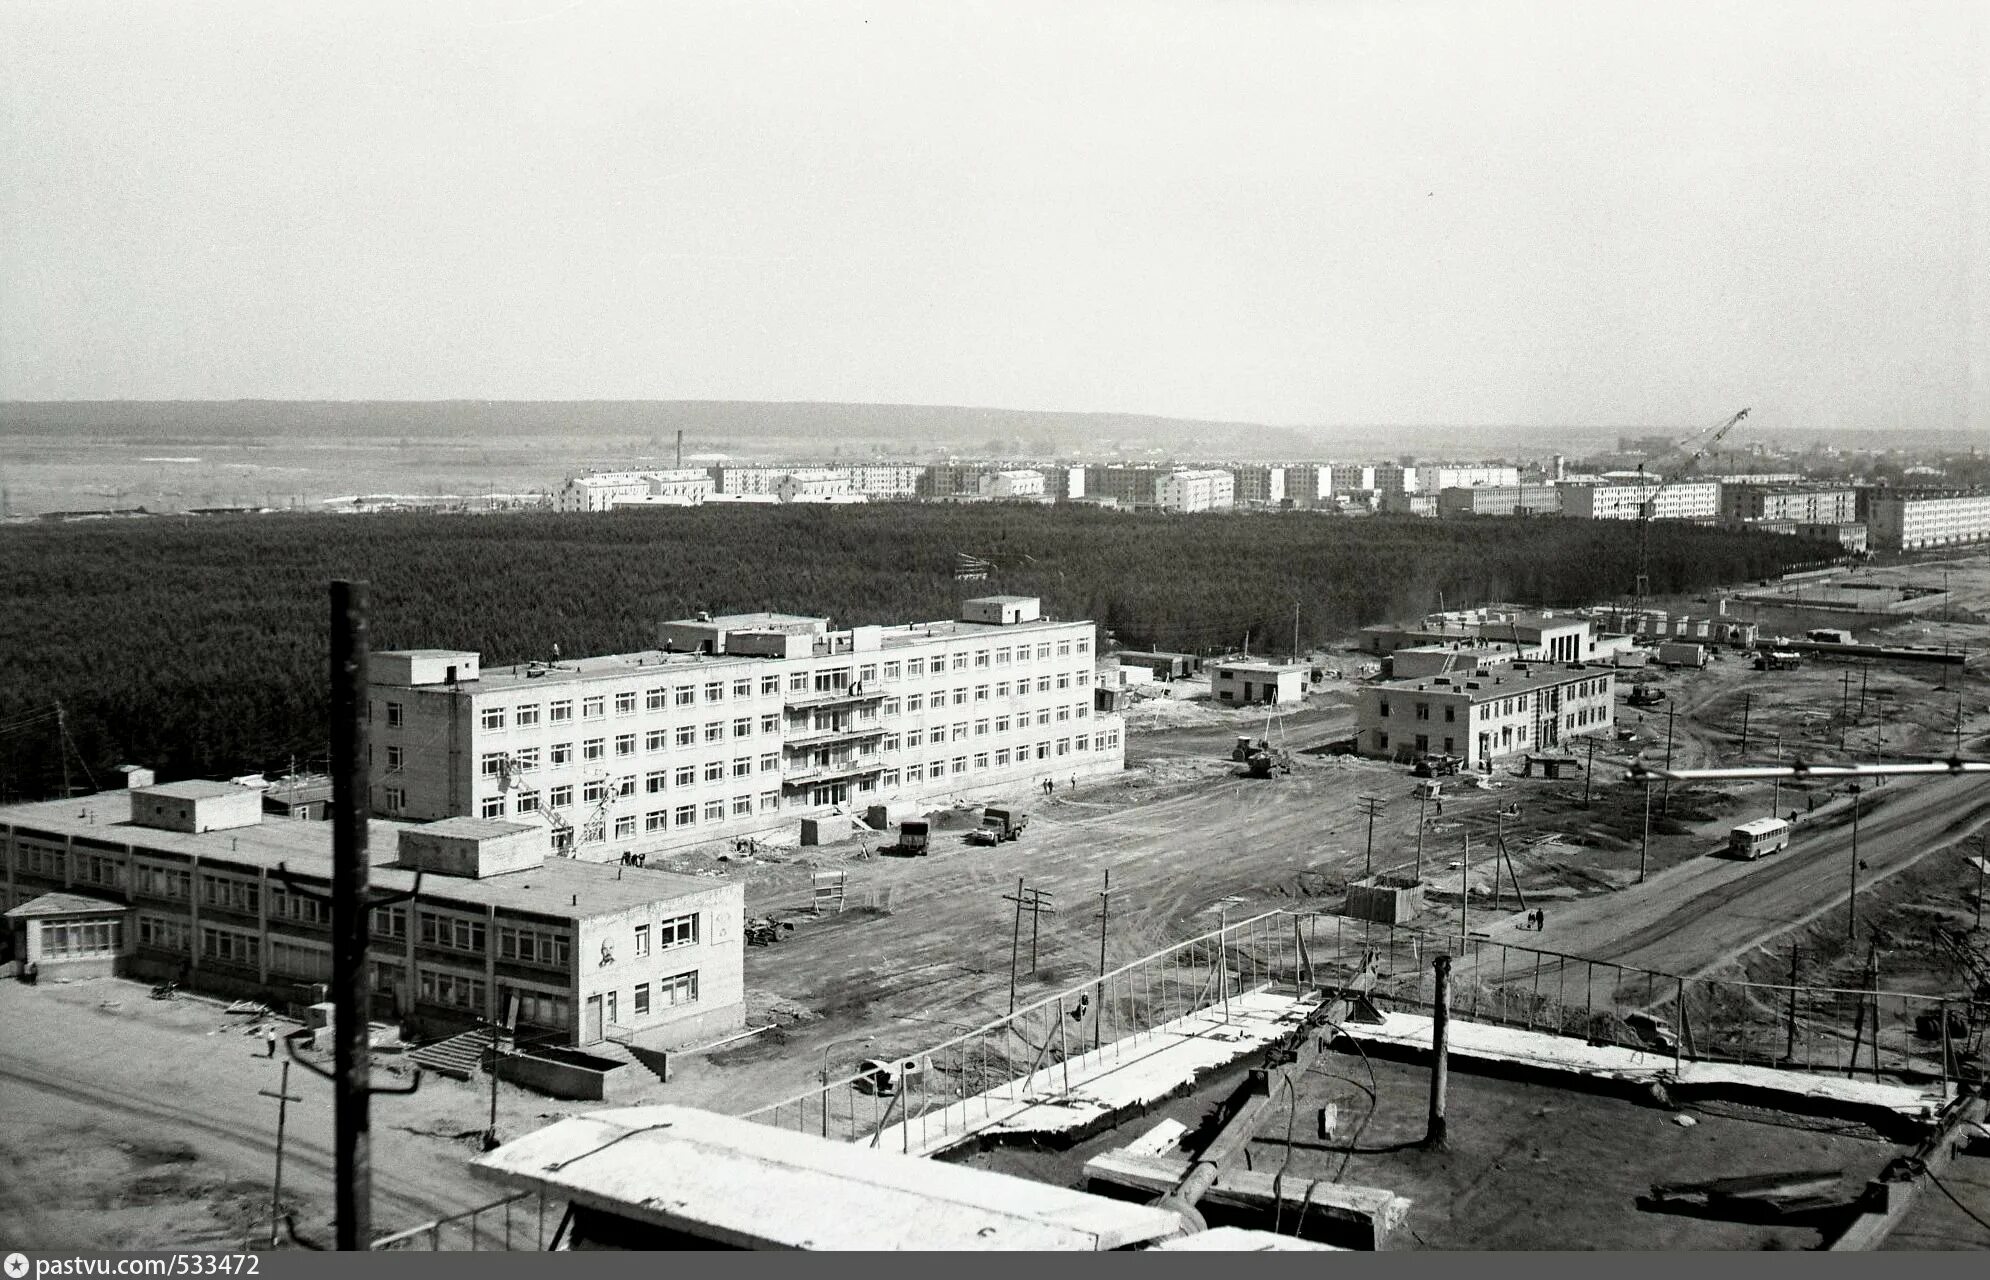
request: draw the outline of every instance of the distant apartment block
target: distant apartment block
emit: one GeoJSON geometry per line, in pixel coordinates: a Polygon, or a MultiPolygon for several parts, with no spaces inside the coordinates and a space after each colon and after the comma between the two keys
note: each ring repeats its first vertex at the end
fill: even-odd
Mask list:
{"type": "Polygon", "coordinates": [[[1567,747],[1579,736],[1610,733],[1614,718],[1614,678],[1611,672],[1589,668],[1516,663],[1481,675],[1443,676],[1365,686],[1357,692],[1357,751],[1367,756],[1406,761],[1429,753],[1461,757],[1468,768],[1490,770],[1501,757],[1567,747]]]}
{"type": "Polygon", "coordinates": [[[1720,485],[1715,482],[1692,481],[1675,483],[1662,487],[1655,479],[1649,486],[1630,483],[1566,483],[1562,486],[1564,514],[1580,518],[1633,520],[1638,518],[1641,504],[1649,498],[1652,504],[1652,519],[1715,521],[1720,513],[1720,485]]]}
{"type": "Polygon", "coordinates": [[[1122,508],[1150,510],[1156,506],[1156,486],[1162,477],[1172,473],[1173,467],[1114,465],[1088,466],[1085,471],[1085,488],[1087,497],[1115,499],[1122,508]]]}
{"type": "Polygon", "coordinates": [[[1449,487],[1439,490],[1437,496],[1438,514],[1442,516],[1480,515],[1485,516],[1507,516],[1519,514],[1547,515],[1560,514],[1562,510],[1562,493],[1555,485],[1543,483],[1532,485],[1499,485],[1485,484],[1467,488],[1449,487]]]}
{"type": "Polygon", "coordinates": [[[1185,470],[1171,471],[1155,480],[1154,505],[1163,510],[1179,512],[1192,512],[1234,507],[1234,478],[1230,471],[1218,469],[1185,470]]]}
{"type": "Polygon", "coordinates": [[[1848,524],[1858,521],[1858,490],[1851,486],[1790,486],[1743,483],[1725,483],[1720,486],[1722,521],[1729,523],[1769,520],[1787,520],[1802,524],[1848,524]]]}
{"type": "Polygon", "coordinates": [[[862,501],[862,496],[855,493],[849,475],[839,469],[811,469],[793,471],[781,478],[775,489],[776,496],[784,502],[862,501]]]}
{"type": "Polygon", "coordinates": [[[1011,469],[984,471],[978,479],[979,496],[991,500],[1043,502],[1047,498],[1045,476],[1041,471],[1030,469],[1011,469]]]}
{"type": "Polygon", "coordinates": [[[1285,466],[1265,464],[1242,464],[1230,468],[1234,483],[1234,500],[1237,505],[1274,506],[1282,504],[1286,497],[1286,480],[1287,470],[1285,466]]]}
{"type": "Polygon", "coordinates": [[[1094,687],[1095,624],[1042,618],[1037,598],[998,596],[965,601],[959,619],[832,631],[826,619],[773,612],[664,622],[659,650],[499,668],[484,667],[475,651],[422,650],[376,653],[371,667],[369,800],[376,815],[403,819],[478,817],[536,824],[552,852],[594,861],[734,836],[875,803],[940,801],[1015,783],[1116,771],[1124,766],[1123,726],[1113,692],[1094,687]]]}
{"type": "Polygon", "coordinates": [[[1971,543],[1990,539],[1990,492],[1950,490],[1877,492],[1869,499],[1867,524],[1872,545],[1879,549],[1898,551],[1971,543]]]}
{"type": "Polygon", "coordinates": [[[568,478],[554,496],[554,509],[563,512],[597,512],[609,510],[618,505],[696,505],[715,490],[712,479],[704,470],[687,469],[644,472],[591,473],[568,478]]]}
{"type": "Polygon", "coordinates": [[[1406,482],[1406,487],[1417,492],[1436,494],[1447,488],[1468,488],[1484,485],[1513,487],[1519,484],[1518,467],[1501,464],[1442,464],[1420,464],[1414,468],[1413,481],[1406,482]]]}

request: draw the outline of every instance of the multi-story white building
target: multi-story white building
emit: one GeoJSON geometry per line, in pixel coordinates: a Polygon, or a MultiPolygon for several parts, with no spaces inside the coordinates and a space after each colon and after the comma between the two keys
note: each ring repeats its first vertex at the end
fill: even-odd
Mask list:
{"type": "Polygon", "coordinates": [[[852,492],[870,497],[909,497],[916,493],[924,468],[918,465],[893,463],[857,464],[840,469],[848,475],[852,492]]]}
{"type": "Polygon", "coordinates": [[[716,487],[717,492],[724,494],[776,494],[781,483],[795,469],[789,466],[719,466],[709,467],[708,472],[716,487]]]}
{"type": "Polygon", "coordinates": [[[860,496],[853,493],[851,481],[847,473],[836,469],[807,469],[793,471],[782,477],[775,487],[776,495],[784,502],[812,502],[860,500],[860,496]]]}
{"type": "Polygon", "coordinates": [[[1469,768],[1486,768],[1503,756],[1559,747],[1579,735],[1608,734],[1614,721],[1614,677],[1609,671],[1590,668],[1515,663],[1508,667],[1479,675],[1444,676],[1366,686],[1358,691],[1358,750],[1362,755],[1407,760],[1426,754],[1462,756],[1469,768]]]}
{"type": "Polygon", "coordinates": [[[1371,494],[1377,490],[1376,467],[1370,464],[1336,463],[1320,468],[1324,474],[1324,487],[1321,496],[1344,497],[1371,494]]]}
{"type": "Polygon", "coordinates": [[[661,504],[695,505],[714,491],[711,476],[704,470],[686,469],[660,471],[592,473],[568,478],[554,496],[554,509],[563,512],[600,512],[621,505],[661,504]]]}
{"type": "Polygon", "coordinates": [[[1572,517],[1602,519],[1636,519],[1647,494],[1651,495],[1652,518],[1697,521],[1714,521],[1720,514],[1720,486],[1718,482],[1696,481],[1673,483],[1662,488],[1655,478],[1650,484],[1568,483],[1563,484],[1563,513],[1572,517]]]}
{"type": "Polygon", "coordinates": [[[1519,480],[1518,467],[1498,464],[1421,464],[1415,467],[1413,481],[1405,485],[1413,491],[1435,495],[1447,488],[1469,488],[1482,485],[1517,487],[1519,480]]]}
{"type": "Polygon", "coordinates": [[[1822,486],[1818,485],[1776,486],[1747,483],[1722,483],[1721,488],[1721,508],[1724,522],[1738,524],[1755,521],[1787,520],[1802,524],[1849,524],[1858,521],[1858,490],[1851,486],[1822,486]]]}
{"type": "Polygon", "coordinates": [[[1046,498],[1045,476],[1041,471],[1030,469],[994,470],[983,473],[979,478],[978,486],[979,496],[993,500],[1019,500],[1042,501],[1046,498]]]}
{"type": "Polygon", "coordinates": [[[1237,505],[1281,505],[1286,498],[1286,478],[1288,469],[1284,466],[1268,464],[1245,464],[1230,468],[1235,484],[1235,501],[1237,505]]]}
{"type": "Polygon", "coordinates": [[[665,622],[661,650],[492,669],[470,651],[419,650],[377,653],[372,662],[370,802],[375,813],[404,820],[471,816],[543,823],[554,851],[593,860],[760,832],[841,806],[943,800],[1021,783],[1117,771],[1124,763],[1123,725],[1112,692],[1094,688],[1095,624],[1042,618],[1036,598],[996,596],[965,601],[960,620],[830,630],[825,619],[773,612],[665,622]]]}
{"type": "Polygon", "coordinates": [[[1156,478],[1153,503],[1162,510],[1189,512],[1232,507],[1235,502],[1235,481],[1230,471],[1217,469],[1183,470],[1172,471],[1156,478]]]}
{"type": "Polygon", "coordinates": [[[1900,551],[1981,541],[1990,538],[1990,492],[1950,491],[1877,493],[1868,501],[1869,515],[1867,522],[1871,544],[1879,549],[1900,551]]]}

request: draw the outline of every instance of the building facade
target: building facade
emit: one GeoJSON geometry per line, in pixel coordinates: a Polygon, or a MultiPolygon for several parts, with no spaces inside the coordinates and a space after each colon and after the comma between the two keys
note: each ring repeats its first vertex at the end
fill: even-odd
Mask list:
{"type": "Polygon", "coordinates": [[[1722,521],[1735,524],[1765,520],[1785,520],[1804,525],[1855,523],[1858,519],[1858,491],[1850,486],[1775,486],[1756,484],[1722,484],[1721,489],[1722,521]]]}
{"type": "Polygon", "coordinates": [[[1285,483],[1287,467],[1265,464],[1251,464],[1232,467],[1235,501],[1239,505],[1274,506],[1282,504],[1287,496],[1285,483]]]}
{"type": "Polygon", "coordinates": [[[1869,499],[1867,525],[1872,547],[1895,551],[1971,543],[1990,539],[1990,492],[1942,491],[1910,493],[1876,493],[1869,499]]]}
{"type": "Polygon", "coordinates": [[[1030,469],[985,471],[978,479],[979,496],[991,500],[1020,501],[1043,501],[1047,499],[1045,478],[1042,472],[1030,469]]]}
{"type": "Polygon", "coordinates": [[[1472,464],[1441,463],[1437,464],[1421,464],[1414,468],[1413,491],[1435,494],[1447,488],[1470,488],[1484,485],[1512,487],[1519,484],[1519,469],[1513,465],[1476,463],[1472,464]]]}
{"type": "Polygon", "coordinates": [[[592,473],[568,478],[554,496],[554,510],[571,513],[607,511],[618,505],[637,505],[648,503],[663,505],[695,505],[714,491],[713,478],[704,470],[686,469],[639,472],[592,473]]]}
{"type": "Polygon", "coordinates": [[[665,622],[662,650],[481,670],[475,652],[383,651],[372,662],[370,804],[380,816],[423,820],[471,816],[539,823],[554,852],[593,861],[764,831],[842,807],[944,800],[1017,783],[1118,771],[1124,763],[1123,727],[1114,693],[1094,686],[1096,629],[1091,622],[1044,620],[1033,596],[966,600],[958,620],[832,631],[825,619],[770,613],[665,622]]]}
{"type": "Polygon", "coordinates": [[[1529,485],[1510,485],[1480,485],[1472,487],[1449,487],[1439,490],[1437,496],[1437,512],[1443,516],[1481,515],[1485,516],[1536,515],[1560,514],[1562,507],[1561,491],[1552,484],[1529,485]]]}
{"type": "MultiPolygon", "coordinates": [[[[369,880],[376,891],[417,893],[411,901],[373,910],[367,976],[371,1017],[435,1035],[515,1014],[520,1030],[579,1046],[617,1038],[661,1049],[721,1036],[743,1025],[743,888],[739,883],[549,858],[538,829],[521,823],[457,820],[421,826],[379,821],[369,823],[369,880]]],[[[330,824],[263,819],[256,790],[238,807],[212,782],[193,806],[227,813],[189,829],[156,826],[147,790],[0,808],[5,902],[25,908],[52,898],[75,921],[79,904],[96,903],[89,929],[43,939],[44,968],[74,964],[151,980],[175,980],[197,990],[291,1007],[319,1002],[331,977],[330,887],[332,835],[330,824]]]]}
{"type": "Polygon", "coordinates": [[[1569,483],[1563,485],[1563,513],[1573,517],[1599,519],[1636,519],[1648,493],[1652,504],[1652,518],[1712,522],[1720,515],[1720,484],[1713,482],[1680,482],[1660,487],[1660,481],[1648,485],[1603,483],[1569,483]]]}
{"type": "Polygon", "coordinates": [[[1242,660],[1227,660],[1212,664],[1211,691],[1218,702],[1243,705],[1292,705],[1304,700],[1310,667],[1306,664],[1242,660]]]}
{"type": "Polygon", "coordinates": [[[1218,469],[1185,469],[1170,472],[1156,479],[1154,490],[1154,505],[1164,511],[1191,512],[1231,507],[1235,505],[1234,478],[1230,471],[1218,469]]]}
{"type": "Polygon", "coordinates": [[[1502,757],[1564,747],[1577,736],[1609,732],[1614,722],[1614,676],[1607,670],[1539,664],[1517,664],[1482,676],[1444,676],[1366,686],[1358,691],[1358,751],[1365,756],[1405,760],[1432,753],[1461,757],[1469,768],[1488,770],[1502,757]]]}

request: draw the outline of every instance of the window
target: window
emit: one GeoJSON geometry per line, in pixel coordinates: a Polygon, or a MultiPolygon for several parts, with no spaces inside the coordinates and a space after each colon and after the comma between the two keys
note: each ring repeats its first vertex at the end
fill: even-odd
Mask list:
{"type": "Polygon", "coordinates": [[[723,761],[707,761],[703,767],[703,777],[705,782],[715,782],[722,781],[725,776],[725,765],[723,761]]]}
{"type": "Polygon", "coordinates": [[[492,752],[482,754],[480,758],[480,773],[486,777],[492,777],[501,776],[504,771],[504,753],[492,752]]]}
{"type": "Polygon", "coordinates": [[[331,978],[331,953],[328,947],[315,946],[295,940],[272,937],[269,941],[269,967],[273,972],[299,978],[321,980],[331,978]]]}
{"type": "Polygon", "coordinates": [[[790,674],[788,682],[788,691],[792,693],[807,692],[810,686],[810,678],[806,672],[795,672],[790,674]]]}
{"type": "Polygon", "coordinates": [[[572,718],[572,702],[564,700],[548,703],[548,723],[555,724],[569,722],[572,718]]]}
{"type": "Polygon", "coordinates": [[[480,816],[489,819],[503,818],[505,811],[505,798],[501,795],[481,798],[479,808],[480,816]]]}
{"type": "Polygon", "coordinates": [[[760,732],[764,734],[778,734],[780,730],[780,718],[778,714],[765,714],[760,717],[760,732]]]}
{"type": "Polygon", "coordinates": [[[185,900],[191,897],[191,873],[187,870],[153,867],[141,864],[136,867],[136,890],[140,895],[171,900],[185,900]]]}
{"type": "Polygon", "coordinates": [[[990,650],[976,650],[973,656],[973,665],[977,668],[987,668],[990,664],[990,650]]]}
{"type": "Polygon", "coordinates": [[[990,686],[985,684],[974,687],[974,701],[987,701],[990,695],[990,686]]]}
{"type": "Polygon", "coordinates": [[[914,749],[923,745],[924,737],[923,731],[918,729],[907,730],[904,736],[904,742],[907,749],[914,749]]]}
{"type": "Polygon", "coordinates": [[[1455,713],[1456,709],[1454,705],[1446,705],[1444,709],[1444,718],[1446,722],[1455,722],[1456,717],[1455,713]]]}
{"type": "Polygon", "coordinates": [[[1061,756],[1069,754],[1070,748],[1070,740],[1068,739],[1058,739],[1055,745],[1056,755],[1061,756]]]}
{"type": "Polygon", "coordinates": [[[972,758],[972,767],[976,770],[982,770],[988,768],[989,764],[989,757],[987,753],[977,753],[972,758]]]}
{"type": "Polygon", "coordinates": [[[500,989],[500,1015],[504,1010],[504,1003],[508,1001],[516,1012],[518,1025],[564,1029],[570,1025],[570,1003],[566,997],[545,992],[531,991],[501,984],[500,989]]]}
{"type": "Polygon", "coordinates": [[[1089,742],[1088,735],[1080,735],[1074,737],[1074,751],[1083,752],[1089,749],[1089,742]]]}
{"type": "Polygon", "coordinates": [[[698,999],[698,971],[694,971],[664,979],[658,985],[657,997],[660,1004],[667,1007],[695,1003],[698,999]]]}
{"type": "Polygon", "coordinates": [[[502,707],[487,707],[481,709],[480,716],[481,728],[487,731],[504,730],[506,723],[506,710],[502,707]]]}
{"type": "Polygon", "coordinates": [[[994,732],[998,734],[1005,733],[1009,731],[1011,727],[1011,717],[1005,715],[994,718],[994,732]]]}
{"type": "Polygon", "coordinates": [[[923,676],[925,672],[925,659],[921,658],[906,659],[905,672],[908,677],[915,678],[923,676]]]}
{"type": "Polygon", "coordinates": [[[1008,681],[1000,681],[995,684],[994,688],[995,696],[999,699],[1009,697],[1011,687],[1008,681]]]}
{"type": "Polygon", "coordinates": [[[692,705],[695,701],[695,687],[687,684],[673,687],[672,695],[674,706],[685,706],[692,705]]]}
{"type": "Polygon", "coordinates": [[[1035,657],[1039,660],[1044,660],[1050,658],[1050,646],[1047,641],[1036,646],[1035,657]]]}
{"type": "Polygon", "coordinates": [[[1069,673],[1059,673],[1056,678],[1055,687],[1060,690],[1067,689],[1070,687],[1070,677],[1069,673]]]}
{"type": "Polygon", "coordinates": [[[583,699],[582,706],[582,719],[587,720],[603,718],[605,711],[605,699],[602,695],[583,699]]]}
{"type": "Polygon", "coordinates": [[[1416,702],[1413,708],[1415,720],[1426,721],[1429,719],[1429,704],[1425,702],[1416,702]]]}
{"type": "Polygon", "coordinates": [[[673,785],[679,788],[691,787],[696,784],[697,776],[695,766],[685,765],[677,768],[673,775],[673,785]]]}
{"type": "Polygon", "coordinates": [[[537,791],[523,791],[518,793],[515,799],[515,808],[517,813],[526,814],[537,812],[540,807],[540,797],[537,791]]]}
{"type": "Polygon", "coordinates": [[[994,760],[995,766],[999,768],[1007,767],[1011,764],[1012,754],[1010,750],[1003,749],[996,752],[994,760]]]}
{"type": "Polygon", "coordinates": [[[574,790],[572,785],[553,786],[548,793],[548,803],[550,807],[557,809],[564,809],[573,806],[574,790]]]}
{"type": "Polygon", "coordinates": [[[946,772],[946,765],[944,761],[937,760],[930,763],[927,776],[931,779],[939,779],[944,777],[946,772]]]}
{"type": "Polygon", "coordinates": [[[635,755],[637,748],[637,738],[635,734],[625,734],[616,736],[615,743],[615,753],[618,757],[635,755]]]}
{"type": "Polygon", "coordinates": [[[730,803],[733,817],[737,818],[750,816],[753,811],[753,800],[751,796],[735,796],[730,803]]]}
{"type": "Polygon", "coordinates": [[[888,681],[896,681],[901,678],[902,666],[900,662],[892,661],[883,664],[883,680],[888,681]]]}
{"type": "Polygon", "coordinates": [[[1007,646],[994,649],[993,660],[996,665],[1006,665],[1010,662],[1011,651],[1007,646]]]}
{"type": "Polygon", "coordinates": [[[452,972],[433,969],[424,966],[419,969],[419,999],[424,1002],[472,1011],[484,1009],[486,986],[481,979],[452,972]]]}
{"type": "Polygon", "coordinates": [[[896,697],[888,697],[883,699],[880,707],[881,715],[885,717],[892,717],[898,715],[901,709],[901,700],[896,697]]]}
{"type": "Polygon", "coordinates": [[[1040,693],[1049,692],[1051,687],[1051,677],[1048,674],[1038,677],[1036,684],[1036,691],[1040,693]]]}
{"type": "Polygon", "coordinates": [[[541,757],[541,748],[535,747],[519,748],[512,757],[516,770],[520,772],[536,771],[540,767],[541,757]]]}
{"type": "Polygon", "coordinates": [[[723,699],[725,692],[724,681],[715,681],[704,684],[704,697],[707,702],[715,702],[723,699]]]}
{"type": "Polygon", "coordinates": [[[957,671],[966,670],[968,661],[968,654],[964,652],[956,652],[951,655],[951,669],[957,671]]]}
{"type": "Polygon", "coordinates": [[[920,694],[908,694],[904,700],[904,707],[906,712],[911,713],[923,711],[924,705],[924,697],[920,694]]]}
{"type": "Polygon", "coordinates": [[[245,914],[257,914],[260,903],[259,886],[254,882],[203,873],[201,877],[201,900],[203,904],[245,914]]]}
{"type": "Polygon", "coordinates": [[[619,816],[615,819],[614,828],[614,839],[620,839],[633,838],[637,832],[637,817],[633,814],[619,816]]]}
{"type": "Polygon", "coordinates": [[[1061,657],[1066,657],[1070,656],[1071,650],[1071,645],[1069,640],[1063,640],[1057,643],[1056,654],[1061,657]]]}
{"type": "MultiPolygon", "coordinates": [[[[650,985],[646,983],[638,983],[634,988],[633,1012],[637,1017],[649,1015],[650,1010],[650,985]]],[[[637,954],[647,954],[640,950],[637,954]]]]}
{"type": "Polygon", "coordinates": [[[667,731],[662,729],[647,730],[644,736],[644,751],[650,753],[661,752],[667,750],[668,738],[667,731]]]}
{"type": "Polygon", "coordinates": [[[884,734],[881,743],[881,750],[885,752],[895,752],[901,749],[901,738],[899,734],[884,734]]]}
{"type": "Polygon", "coordinates": [[[778,811],[780,804],[780,797],[778,791],[766,791],[759,794],[759,809],[763,813],[778,811]]]}
{"type": "Polygon", "coordinates": [[[732,733],[734,737],[750,736],[753,731],[753,722],[751,718],[737,718],[732,723],[732,733]]]}
{"type": "Polygon", "coordinates": [[[1082,655],[1090,652],[1091,642],[1089,638],[1079,638],[1075,643],[1075,652],[1082,655]]]}
{"type": "Polygon", "coordinates": [[[705,802],[703,808],[703,814],[705,821],[715,823],[724,821],[725,813],[725,805],[723,800],[711,800],[705,802]]]}
{"type": "Polygon", "coordinates": [[[615,714],[619,716],[635,714],[637,707],[637,695],[635,691],[625,691],[614,694],[614,706],[615,714]]]}
{"type": "Polygon", "coordinates": [[[989,731],[989,720],[984,718],[975,721],[973,727],[973,731],[976,736],[985,736],[989,731]]]}
{"type": "Polygon", "coordinates": [[[400,727],[403,723],[403,705],[398,702],[390,701],[385,704],[386,723],[389,728],[400,727]]]}
{"type": "Polygon", "coordinates": [[[647,833],[666,829],[668,818],[668,810],[659,809],[647,812],[644,816],[644,829],[647,833]]]}
{"type": "Polygon", "coordinates": [[[602,759],[605,754],[605,739],[598,738],[583,741],[583,759],[590,761],[602,759]]]}
{"type": "Polygon", "coordinates": [[[969,724],[964,721],[952,725],[952,740],[957,741],[965,740],[969,731],[969,724]]]}
{"type": "Polygon", "coordinates": [[[741,757],[734,759],[731,763],[731,773],[733,777],[741,778],[750,776],[753,770],[753,757],[741,757]]]}
{"type": "Polygon", "coordinates": [[[659,687],[645,691],[645,709],[652,712],[664,710],[667,706],[668,694],[665,688],[659,687]]]}
{"type": "Polygon", "coordinates": [[[952,772],[956,774],[964,773],[967,769],[968,761],[966,757],[955,757],[952,762],[952,772]]]}
{"type": "Polygon", "coordinates": [[[185,918],[171,917],[149,913],[140,913],[137,918],[137,945],[144,948],[184,953],[191,951],[191,922],[185,918]]]}
{"type": "Polygon", "coordinates": [[[674,740],[677,747],[682,748],[694,746],[696,741],[696,727],[691,725],[678,725],[674,732],[674,740]]]}
{"type": "Polygon", "coordinates": [[[644,788],[647,793],[654,794],[663,792],[666,786],[667,770],[656,770],[646,773],[644,781],[644,788]]]}
{"type": "MultiPolygon", "coordinates": [[[[224,964],[253,968],[257,966],[258,939],[255,934],[204,924],[201,929],[201,954],[203,959],[224,964]]],[[[48,936],[44,930],[44,947],[46,951],[48,936]]]]}
{"type": "Polygon", "coordinates": [[[385,803],[387,810],[391,813],[401,811],[405,805],[405,790],[397,787],[387,787],[385,791],[385,803]]]}
{"type": "Polygon", "coordinates": [[[780,677],[775,675],[761,677],[759,688],[761,697],[776,696],[780,693],[780,677]]]}
{"type": "Polygon", "coordinates": [[[1040,726],[1049,724],[1051,712],[1049,708],[1041,708],[1036,712],[1035,723],[1040,726]]]}
{"type": "Polygon", "coordinates": [[[486,925],[483,920],[462,916],[444,914],[429,910],[422,910],[418,916],[418,941],[425,945],[454,950],[483,952],[486,942],[486,925]]]}
{"type": "Polygon", "coordinates": [[[725,722],[719,722],[709,722],[703,726],[703,740],[710,743],[723,741],[725,730],[725,722]]]}
{"type": "Polygon", "coordinates": [[[604,799],[607,793],[607,783],[605,779],[593,779],[583,783],[582,796],[584,801],[591,804],[596,803],[604,799]]]}
{"type": "Polygon", "coordinates": [[[550,746],[549,751],[549,761],[551,766],[556,768],[566,766],[571,763],[573,754],[573,743],[557,743],[550,746]]]}
{"type": "Polygon", "coordinates": [[[1380,698],[1378,701],[1378,716],[1382,718],[1387,718],[1390,714],[1390,705],[1387,698],[1380,698]]]}

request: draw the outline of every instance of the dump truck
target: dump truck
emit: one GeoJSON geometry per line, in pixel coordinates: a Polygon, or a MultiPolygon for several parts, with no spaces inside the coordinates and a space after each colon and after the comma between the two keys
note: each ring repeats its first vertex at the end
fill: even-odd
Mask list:
{"type": "Polygon", "coordinates": [[[984,810],[981,827],[968,833],[969,842],[979,845],[994,845],[1004,841],[1017,840],[1028,825],[1028,815],[1022,811],[1003,808],[991,807],[984,810]]]}

